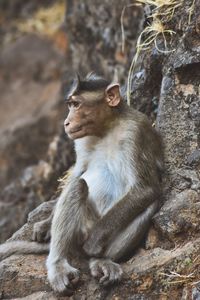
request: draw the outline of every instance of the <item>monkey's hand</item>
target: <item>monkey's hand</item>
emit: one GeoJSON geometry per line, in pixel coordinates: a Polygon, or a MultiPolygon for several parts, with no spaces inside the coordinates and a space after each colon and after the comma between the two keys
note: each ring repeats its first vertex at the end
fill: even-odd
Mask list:
{"type": "Polygon", "coordinates": [[[100,226],[93,229],[89,237],[83,246],[83,249],[86,254],[91,257],[101,257],[104,251],[106,244],[106,243],[108,236],[107,232],[100,226]]]}
{"type": "Polygon", "coordinates": [[[51,220],[49,217],[48,219],[38,222],[35,223],[33,228],[33,232],[32,239],[34,241],[41,242],[45,242],[49,241],[50,237],[50,232],[51,220]]]}

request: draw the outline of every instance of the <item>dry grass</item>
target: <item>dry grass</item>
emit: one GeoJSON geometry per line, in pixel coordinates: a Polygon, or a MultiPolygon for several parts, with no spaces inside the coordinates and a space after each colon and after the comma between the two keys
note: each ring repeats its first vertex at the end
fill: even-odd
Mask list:
{"type": "Polygon", "coordinates": [[[128,5],[124,6],[122,11],[120,20],[121,26],[122,43],[122,53],[126,52],[125,51],[125,38],[124,23],[124,17],[126,9],[133,7],[140,6],[141,8],[141,4],[139,3],[135,3],[128,5]]]}
{"type": "Polygon", "coordinates": [[[195,9],[195,4],[196,0],[193,0],[192,5],[189,7],[188,12],[188,24],[192,23],[191,22],[191,19],[195,9]]]}
{"type": "Polygon", "coordinates": [[[127,102],[130,106],[130,99],[131,85],[133,73],[141,51],[149,49],[153,43],[158,52],[164,53],[168,53],[174,51],[174,49],[168,49],[170,42],[167,42],[168,38],[175,34],[174,31],[166,27],[163,23],[163,18],[165,18],[165,22],[173,17],[176,9],[183,4],[183,0],[136,0],[140,4],[146,4],[153,5],[154,8],[150,17],[153,19],[152,23],[143,30],[139,36],[137,42],[136,48],[136,52],[132,60],[130,68],[128,73],[127,88],[127,102]],[[164,49],[159,48],[157,43],[158,39],[163,38],[164,49]]]}
{"type": "Polygon", "coordinates": [[[167,282],[168,285],[176,286],[177,285],[184,285],[189,287],[193,287],[199,284],[200,282],[199,278],[200,266],[200,255],[198,255],[192,259],[190,260],[188,264],[186,264],[184,269],[182,270],[181,274],[175,271],[171,271],[167,273],[159,273],[160,275],[164,277],[167,282]]]}

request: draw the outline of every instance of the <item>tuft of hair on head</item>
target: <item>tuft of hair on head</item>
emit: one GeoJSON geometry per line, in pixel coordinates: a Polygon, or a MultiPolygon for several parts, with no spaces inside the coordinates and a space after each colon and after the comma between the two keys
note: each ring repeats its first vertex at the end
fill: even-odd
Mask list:
{"type": "Polygon", "coordinates": [[[106,88],[110,83],[111,82],[93,72],[91,72],[82,80],[80,80],[79,85],[79,90],[82,92],[88,91],[86,92],[101,90],[106,89],[106,88]]]}
{"type": "Polygon", "coordinates": [[[93,72],[88,73],[85,78],[81,79],[81,77],[77,74],[65,98],[67,101],[72,96],[79,95],[83,95],[90,103],[91,99],[93,103],[95,99],[95,101],[100,101],[104,95],[106,88],[110,85],[110,81],[109,81],[93,72]]]}
{"type": "Polygon", "coordinates": [[[71,96],[78,92],[81,79],[79,74],[77,73],[70,87],[65,96],[65,100],[67,101],[71,96]]]}

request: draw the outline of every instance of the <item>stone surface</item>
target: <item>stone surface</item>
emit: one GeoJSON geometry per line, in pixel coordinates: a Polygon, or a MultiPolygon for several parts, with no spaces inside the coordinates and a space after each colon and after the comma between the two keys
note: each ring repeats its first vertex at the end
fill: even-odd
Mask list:
{"type": "MultiPolygon", "coordinates": [[[[25,297],[19,298],[14,298],[16,299],[31,300],[56,300],[57,298],[52,292],[48,292],[44,291],[45,292],[37,292],[29,295],[25,297]]],[[[65,298],[66,300],[66,297],[65,298]]]]}
{"type": "Polygon", "coordinates": [[[0,270],[1,285],[0,290],[1,288],[1,294],[3,294],[3,299],[6,298],[22,297],[27,295],[30,293],[30,289],[33,292],[50,290],[50,289],[46,280],[46,275],[44,265],[45,267],[45,257],[39,256],[13,256],[7,259],[6,259],[1,263],[0,267],[1,271],[0,270]]]}
{"type": "Polygon", "coordinates": [[[61,65],[64,58],[62,54],[50,42],[30,34],[20,38],[3,48],[0,54],[0,75],[1,79],[0,84],[1,93],[0,112],[0,153],[1,157],[0,164],[1,168],[0,183],[1,188],[8,182],[19,176],[21,171],[28,165],[35,164],[40,160],[44,159],[49,145],[54,135],[58,132],[60,124],[58,117],[58,104],[60,100],[60,87],[61,65]]]}
{"type": "Polygon", "coordinates": [[[64,59],[63,53],[56,48],[51,41],[33,34],[28,34],[17,37],[18,38],[2,47],[0,53],[0,87],[1,91],[0,110],[0,185],[1,190],[0,197],[0,242],[11,236],[12,233],[25,223],[28,213],[42,202],[50,199],[55,192],[56,180],[62,173],[66,169],[70,166],[73,159],[71,143],[65,144],[61,121],[63,114],[62,110],[64,106],[60,107],[60,90],[61,86],[60,79],[62,72],[62,63],[64,59]],[[60,148],[66,149],[62,153],[58,164],[55,160],[58,158],[60,148]]]}
{"type": "Polygon", "coordinates": [[[199,223],[200,215],[200,198],[197,192],[192,190],[184,190],[183,192],[177,193],[166,201],[159,212],[154,218],[155,224],[159,230],[171,240],[175,242],[179,239],[185,240],[185,234],[187,234],[187,238],[191,237],[191,236],[200,231],[200,221],[199,223]]]}
{"type": "MultiPolygon", "coordinates": [[[[81,258],[77,264],[82,272],[80,284],[74,290],[74,294],[71,299],[128,299],[132,295],[136,295],[133,297],[143,297],[142,295],[148,299],[161,299],[164,292],[178,299],[182,293],[181,286],[177,283],[176,289],[171,290],[170,285],[174,286],[174,282],[181,280],[185,283],[198,281],[199,271],[200,273],[199,264],[200,239],[195,239],[185,244],[170,250],[165,250],[160,248],[156,248],[149,250],[141,250],[136,253],[134,257],[122,265],[125,272],[123,280],[121,284],[110,288],[102,288],[92,279],[84,262],[81,258]]],[[[0,263],[0,291],[1,299],[19,298],[30,297],[26,299],[33,299],[39,297],[35,299],[52,299],[63,299],[56,294],[52,293],[47,281],[45,263],[45,256],[37,255],[15,255],[6,259],[0,263]]],[[[54,202],[43,204],[29,215],[29,223],[16,233],[11,240],[16,240],[30,239],[33,223],[47,216],[50,212],[54,202]]]]}
{"type": "Polygon", "coordinates": [[[55,200],[50,200],[52,201],[45,202],[40,205],[30,213],[29,212],[27,223],[24,224],[19,230],[15,232],[9,240],[9,241],[22,240],[32,241],[33,229],[34,224],[39,221],[44,220],[49,217],[56,203],[57,199],[55,200]]]}
{"type": "Polygon", "coordinates": [[[25,223],[29,212],[41,203],[56,197],[56,192],[58,185],[58,180],[59,176],[63,175],[63,172],[70,167],[74,160],[74,155],[71,142],[64,139],[63,132],[59,136],[55,136],[49,146],[46,156],[46,161],[41,161],[37,164],[24,169],[20,177],[12,182],[1,191],[0,196],[0,240],[1,242],[10,237],[12,233],[25,223]]]}
{"type": "MultiPolygon", "coordinates": [[[[52,292],[48,292],[44,291],[45,292],[37,292],[22,298],[18,298],[16,299],[31,300],[54,300],[58,299],[52,292]]],[[[67,297],[60,297],[60,299],[67,299],[67,297]]]]}
{"type": "MultiPolygon", "coordinates": [[[[200,82],[199,71],[199,52],[198,47],[194,48],[192,44],[186,47],[188,35],[182,37],[182,42],[178,45],[176,50],[170,55],[165,65],[161,88],[161,92],[157,122],[158,127],[161,131],[165,142],[165,157],[167,170],[166,183],[167,190],[165,195],[167,202],[155,218],[155,222],[162,234],[167,236],[171,239],[176,240],[177,236],[186,233],[188,238],[192,235],[199,232],[199,214],[200,192],[200,166],[198,160],[198,155],[200,144],[200,115],[199,88],[200,82]]],[[[197,42],[197,32],[191,28],[193,32],[193,37],[197,42]]],[[[181,239],[185,239],[184,234],[181,239]]]]}

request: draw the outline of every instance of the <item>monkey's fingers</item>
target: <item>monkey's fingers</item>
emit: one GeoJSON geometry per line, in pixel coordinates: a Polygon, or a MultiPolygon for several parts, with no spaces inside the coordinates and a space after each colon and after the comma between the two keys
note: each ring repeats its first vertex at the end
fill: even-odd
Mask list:
{"type": "Polygon", "coordinates": [[[100,279],[102,277],[103,273],[101,270],[102,269],[98,266],[100,265],[98,264],[96,259],[91,259],[90,262],[90,266],[89,264],[90,268],[91,274],[94,278],[98,278],[100,279]]]}
{"type": "Polygon", "coordinates": [[[113,284],[120,281],[122,277],[123,272],[121,268],[118,264],[112,263],[114,264],[107,264],[102,267],[102,268],[104,275],[100,280],[99,283],[105,286],[112,284],[113,284]]]}
{"type": "Polygon", "coordinates": [[[45,237],[45,233],[41,232],[39,232],[33,231],[32,238],[32,240],[40,243],[44,242],[45,237]]]}
{"type": "Polygon", "coordinates": [[[43,222],[37,222],[39,223],[35,223],[33,229],[32,240],[35,241],[39,242],[40,243],[49,241],[50,237],[50,230],[49,226],[48,226],[43,222]]]}
{"type": "Polygon", "coordinates": [[[78,269],[76,273],[69,273],[68,277],[69,277],[70,282],[73,286],[77,286],[78,283],[80,278],[80,271],[79,273],[78,269]]]}
{"type": "Polygon", "coordinates": [[[108,259],[92,259],[90,263],[90,267],[92,276],[100,278],[99,279],[99,283],[105,286],[120,281],[122,276],[123,272],[119,264],[117,264],[108,259]]]}
{"type": "Polygon", "coordinates": [[[48,230],[44,238],[44,242],[49,242],[50,240],[51,234],[50,230],[48,230]]]}

